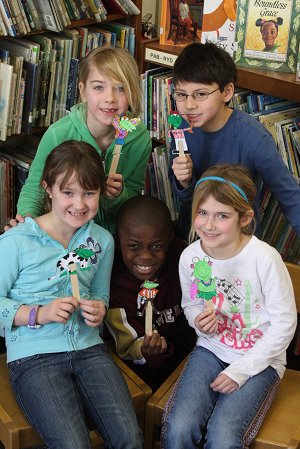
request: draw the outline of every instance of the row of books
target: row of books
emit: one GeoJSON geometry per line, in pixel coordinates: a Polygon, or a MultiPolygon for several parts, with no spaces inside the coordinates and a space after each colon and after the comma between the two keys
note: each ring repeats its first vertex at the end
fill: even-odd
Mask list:
{"type": "Polygon", "coordinates": [[[177,197],[173,195],[172,188],[168,175],[170,162],[169,155],[169,149],[164,145],[157,145],[153,150],[150,163],[148,163],[147,170],[145,194],[157,197],[166,203],[170,211],[172,221],[176,221],[178,217],[179,207],[179,203],[177,197]]]}
{"type": "Polygon", "coordinates": [[[47,127],[53,122],[64,116],[76,102],[78,97],[78,77],[79,63],[91,50],[100,46],[116,46],[128,49],[133,55],[135,51],[135,28],[114,22],[104,22],[96,26],[82,27],[63,31],[59,34],[55,33],[47,33],[39,35],[30,35],[25,38],[1,38],[0,43],[0,140],[5,141],[8,136],[23,132],[27,134],[31,133],[33,127],[47,127]]]}
{"type": "Polygon", "coordinates": [[[173,109],[175,109],[175,105],[171,97],[172,89],[173,91],[172,74],[170,70],[163,67],[157,67],[146,71],[141,76],[141,85],[143,93],[143,120],[149,130],[151,138],[165,141],[168,145],[168,138],[167,138],[169,129],[167,119],[173,109]]]}
{"type": "Polygon", "coordinates": [[[61,31],[68,26],[74,21],[82,19],[97,21],[101,22],[106,20],[108,14],[139,14],[140,10],[136,6],[132,0],[53,0],[0,0],[0,36],[13,36],[24,35],[44,29],[57,32],[61,31]]]}
{"type": "Polygon", "coordinates": [[[8,223],[10,218],[16,216],[16,205],[21,189],[24,184],[28,174],[31,163],[35,155],[39,139],[33,136],[28,136],[22,145],[8,145],[1,147],[0,156],[0,222],[1,230],[8,223]]]}

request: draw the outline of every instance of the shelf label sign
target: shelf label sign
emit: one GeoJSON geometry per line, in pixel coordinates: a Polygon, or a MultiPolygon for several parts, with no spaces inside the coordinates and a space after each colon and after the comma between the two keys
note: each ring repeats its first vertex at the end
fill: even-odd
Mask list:
{"type": "Polygon", "coordinates": [[[168,53],[148,48],[146,48],[145,51],[145,60],[149,62],[152,62],[161,64],[173,67],[174,63],[177,58],[177,55],[175,55],[168,53]]]}

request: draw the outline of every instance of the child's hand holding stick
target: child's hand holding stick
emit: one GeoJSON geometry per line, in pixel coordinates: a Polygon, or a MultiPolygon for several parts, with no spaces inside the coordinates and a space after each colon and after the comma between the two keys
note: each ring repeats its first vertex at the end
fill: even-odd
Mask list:
{"type": "Polygon", "coordinates": [[[141,119],[139,118],[130,118],[124,115],[125,116],[115,116],[113,119],[112,124],[116,130],[115,138],[116,138],[115,146],[112,160],[110,168],[109,173],[110,174],[116,173],[120,157],[122,153],[122,147],[125,141],[125,139],[129,132],[135,131],[137,125],[140,123],[141,119]]]}

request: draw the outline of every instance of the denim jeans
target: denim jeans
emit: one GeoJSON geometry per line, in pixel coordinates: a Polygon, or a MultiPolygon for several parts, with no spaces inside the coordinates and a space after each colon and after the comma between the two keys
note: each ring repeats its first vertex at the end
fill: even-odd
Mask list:
{"type": "Polygon", "coordinates": [[[37,430],[50,449],[87,449],[91,448],[83,409],[90,415],[104,439],[106,448],[115,449],[142,449],[142,434],[139,428],[132,403],[125,380],[112,359],[104,344],[100,344],[83,350],[59,353],[38,355],[20,359],[9,364],[11,385],[18,401],[29,421],[37,430]]]}
{"type": "Polygon", "coordinates": [[[205,440],[204,449],[239,449],[246,448],[254,438],[277,390],[280,380],[278,374],[273,368],[269,367],[257,375],[252,377],[239,389],[229,394],[223,394],[213,391],[208,385],[228,366],[207,349],[197,346],[190,356],[184,369],[165,408],[161,438],[162,449],[193,449],[198,448],[201,440],[205,440]]]}

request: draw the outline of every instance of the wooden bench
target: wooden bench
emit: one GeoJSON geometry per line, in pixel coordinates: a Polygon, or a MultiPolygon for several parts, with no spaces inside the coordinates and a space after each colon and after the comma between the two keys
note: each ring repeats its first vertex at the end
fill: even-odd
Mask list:
{"type": "MultiPolygon", "coordinates": [[[[255,439],[249,448],[253,449],[300,449],[300,371],[287,369],[285,373],[276,396],[255,439]]],[[[159,389],[154,394],[148,401],[146,408],[145,435],[145,449],[160,449],[159,439],[162,417],[164,408],[176,382],[184,366],[185,362],[184,360],[159,389]]],[[[288,269],[291,277],[294,289],[298,314],[300,312],[300,266],[285,263],[288,269]]]]}
{"type": "MultiPolygon", "coordinates": [[[[0,395],[0,440],[6,449],[23,449],[33,447],[43,443],[38,433],[27,421],[15,400],[9,381],[9,372],[6,363],[6,354],[0,354],[0,386],[1,390],[0,395]]],[[[145,409],[146,403],[152,392],[149,386],[142,381],[126,364],[117,357],[113,355],[115,361],[122,373],[128,386],[140,427],[143,431],[145,419],[145,409]]],[[[90,435],[93,448],[98,449],[104,449],[104,445],[102,437],[96,431],[91,431],[90,435]]]]}

